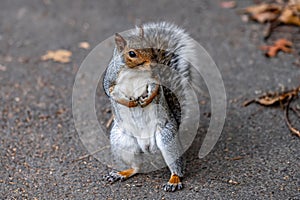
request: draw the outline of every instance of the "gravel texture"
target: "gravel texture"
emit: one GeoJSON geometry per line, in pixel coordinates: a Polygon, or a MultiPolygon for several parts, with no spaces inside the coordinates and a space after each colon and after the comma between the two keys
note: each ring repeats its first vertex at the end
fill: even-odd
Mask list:
{"type": "MultiPolygon", "coordinates": [[[[0,86],[0,199],[182,199],[300,199],[300,140],[291,134],[284,121],[282,108],[264,108],[257,105],[251,105],[245,108],[241,106],[244,100],[260,95],[262,91],[277,90],[283,85],[291,88],[299,85],[300,68],[292,64],[294,56],[280,53],[278,58],[270,59],[264,57],[258,47],[263,44],[262,35],[263,26],[251,22],[246,24],[235,11],[254,2],[247,0],[239,1],[237,9],[221,9],[219,0],[187,1],[174,0],[152,1],[99,1],[95,0],[81,1],[30,0],[26,1],[10,0],[1,0],[0,5],[0,86]],[[169,171],[165,169],[146,174],[137,175],[125,182],[110,185],[102,181],[102,176],[108,173],[109,169],[91,156],[83,159],[75,160],[88,153],[82,144],[74,126],[72,115],[72,89],[76,73],[81,63],[90,50],[78,49],[78,42],[87,41],[93,47],[116,32],[120,32],[133,27],[137,21],[162,21],[171,21],[185,28],[210,54],[218,66],[225,84],[228,102],[226,123],[220,139],[211,153],[203,159],[197,158],[200,140],[198,135],[187,154],[187,172],[183,181],[184,190],[173,193],[163,192],[161,185],[168,180],[169,171]],[[72,63],[62,64],[49,61],[40,61],[40,57],[48,50],[65,49],[72,51],[72,63]]],[[[201,105],[201,114],[202,122],[198,134],[205,133],[209,122],[209,103],[201,105]]],[[[100,112],[105,122],[110,117],[104,112],[109,106],[102,93],[100,112]]]]}

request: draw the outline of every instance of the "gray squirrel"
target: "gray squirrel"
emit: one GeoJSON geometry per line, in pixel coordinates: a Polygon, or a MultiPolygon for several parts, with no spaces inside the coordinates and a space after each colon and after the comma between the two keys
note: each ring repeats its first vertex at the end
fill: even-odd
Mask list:
{"type": "Polygon", "coordinates": [[[169,180],[162,188],[166,191],[173,191],[182,189],[183,187],[181,180],[184,174],[184,161],[182,155],[184,152],[178,136],[178,132],[184,110],[184,104],[185,92],[188,82],[194,81],[191,70],[191,65],[188,61],[191,56],[194,52],[193,43],[188,35],[184,30],[173,24],[165,22],[147,23],[124,35],[115,34],[115,47],[112,58],[106,70],[103,80],[103,88],[110,100],[114,117],[114,121],[110,133],[110,137],[111,149],[114,156],[124,162],[129,168],[122,171],[109,173],[105,178],[108,182],[112,183],[120,180],[122,181],[138,173],[143,165],[144,156],[151,155],[161,155],[171,172],[171,176],[169,180]],[[179,101],[179,97],[184,100],[179,101]]]}

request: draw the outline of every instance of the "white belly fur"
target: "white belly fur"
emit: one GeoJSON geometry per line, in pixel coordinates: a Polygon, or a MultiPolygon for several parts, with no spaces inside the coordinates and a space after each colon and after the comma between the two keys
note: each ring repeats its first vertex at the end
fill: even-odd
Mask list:
{"type": "MultiPolygon", "coordinates": [[[[139,145],[141,149],[145,152],[155,152],[157,148],[155,140],[155,132],[160,131],[160,127],[158,127],[158,123],[162,120],[160,117],[164,111],[158,106],[160,105],[151,103],[143,108],[139,107],[129,108],[123,105],[119,105],[118,113],[122,120],[118,122],[119,126],[126,130],[126,134],[127,133],[136,138],[139,145]]],[[[150,72],[146,71],[139,71],[132,69],[128,69],[121,72],[115,86],[114,91],[124,94],[128,97],[132,97],[137,98],[143,94],[146,89],[146,85],[157,81],[152,78],[150,72]]]]}
{"type": "Polygon", "coordinates": [[[124,106],[120,110],[120,115],[122,119],[122,121],[118,125],[127,131],[125,132],[136,138],[138,143],[142,150],[146,152],[150,150],[150,151],[154,150],[155,146],[156,146],[155,137],[156,132],[159,131],[158,122],[157,105],[155,104],[149,104],[147,107],[143,108],[139,107],[133,108],[128,108],[124,106]]]}

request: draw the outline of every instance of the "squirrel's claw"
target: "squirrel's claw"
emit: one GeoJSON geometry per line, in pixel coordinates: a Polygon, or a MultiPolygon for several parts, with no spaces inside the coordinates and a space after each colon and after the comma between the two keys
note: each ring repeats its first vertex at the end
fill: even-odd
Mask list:
{"type": "Polygon", "coordinates": [[[179,176],[175,174],[172,174],[169,181],[168,182],[168,183],[163,186],[164,191],[169,192],[174,192],[176,189],[181,190],[183,187],[183,185],[181,181],[180,180],[179,176]]]}
{"type": "Polygon", "coordinates": [[[153,90],[148,92],[149,93],[145,93],[140,97],[139,98],[139,103],[141,107],[145,107],[152,102],[152,101],[158,94],[159,90],[159,86],[158,84],[154,84],[155,88],[154,86],[153,90]]]}
{"type": "Polygon", "coordinates": [[[123,181],[127,178],[124,176],[123,176],[117,172],[111,172],[106,176],[104,178],[105,180],[110,183],[113,183],[117,181],[123,181]]]}
{"type": "Polygon", "coordinates": [[[164,191],[169,192],[173,192],[177,190],[181,190],[183,188],[183,184],[180,182],[176,184],[170,183],[169,182],[163,186],[164,191]]]}
{"type": "Polygon", "coordinates": [[[122,171],[118,172],[114,172],[114,171],[109,173],[105,178],[105,180],[109,182],[109,183],[113,183],[117,181],[123,181],[132,176],[138,172],[138,168],[132,168],[122,171]]]}

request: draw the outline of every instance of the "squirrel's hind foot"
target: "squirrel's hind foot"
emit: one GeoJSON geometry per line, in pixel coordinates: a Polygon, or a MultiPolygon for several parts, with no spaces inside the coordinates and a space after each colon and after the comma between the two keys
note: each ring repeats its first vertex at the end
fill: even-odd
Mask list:
{"type": "Polygon", "coordinates": [[[113,183],[117,181],[123,181],[132,176],[135,174],[136,174],[136,170],[132,169],[128,169],[123,171],[118,172],[114,172],[114,171],[109,173],[108,175],[104,177],[105,180],[110,183],[113,183]]]}
{"type": "Polygon", "coordinates": [[[183,185],[181,181],[180,182],[180,177],[178,175],[174,174],[172,175],[171,175],[170,179],[167,184],[166,183],[163,187],[164,191],[169,192],[173,192],[177,190],[181,190],[183,187],[183,185]]]}
{"type": "Polygon", "coordinates": [[[104,180],[110,183],[114,183],[118,181],[124,181],[126,178],[118,173],[119,172],[110,172],[109,174],[104,177],[104,180]]]}

